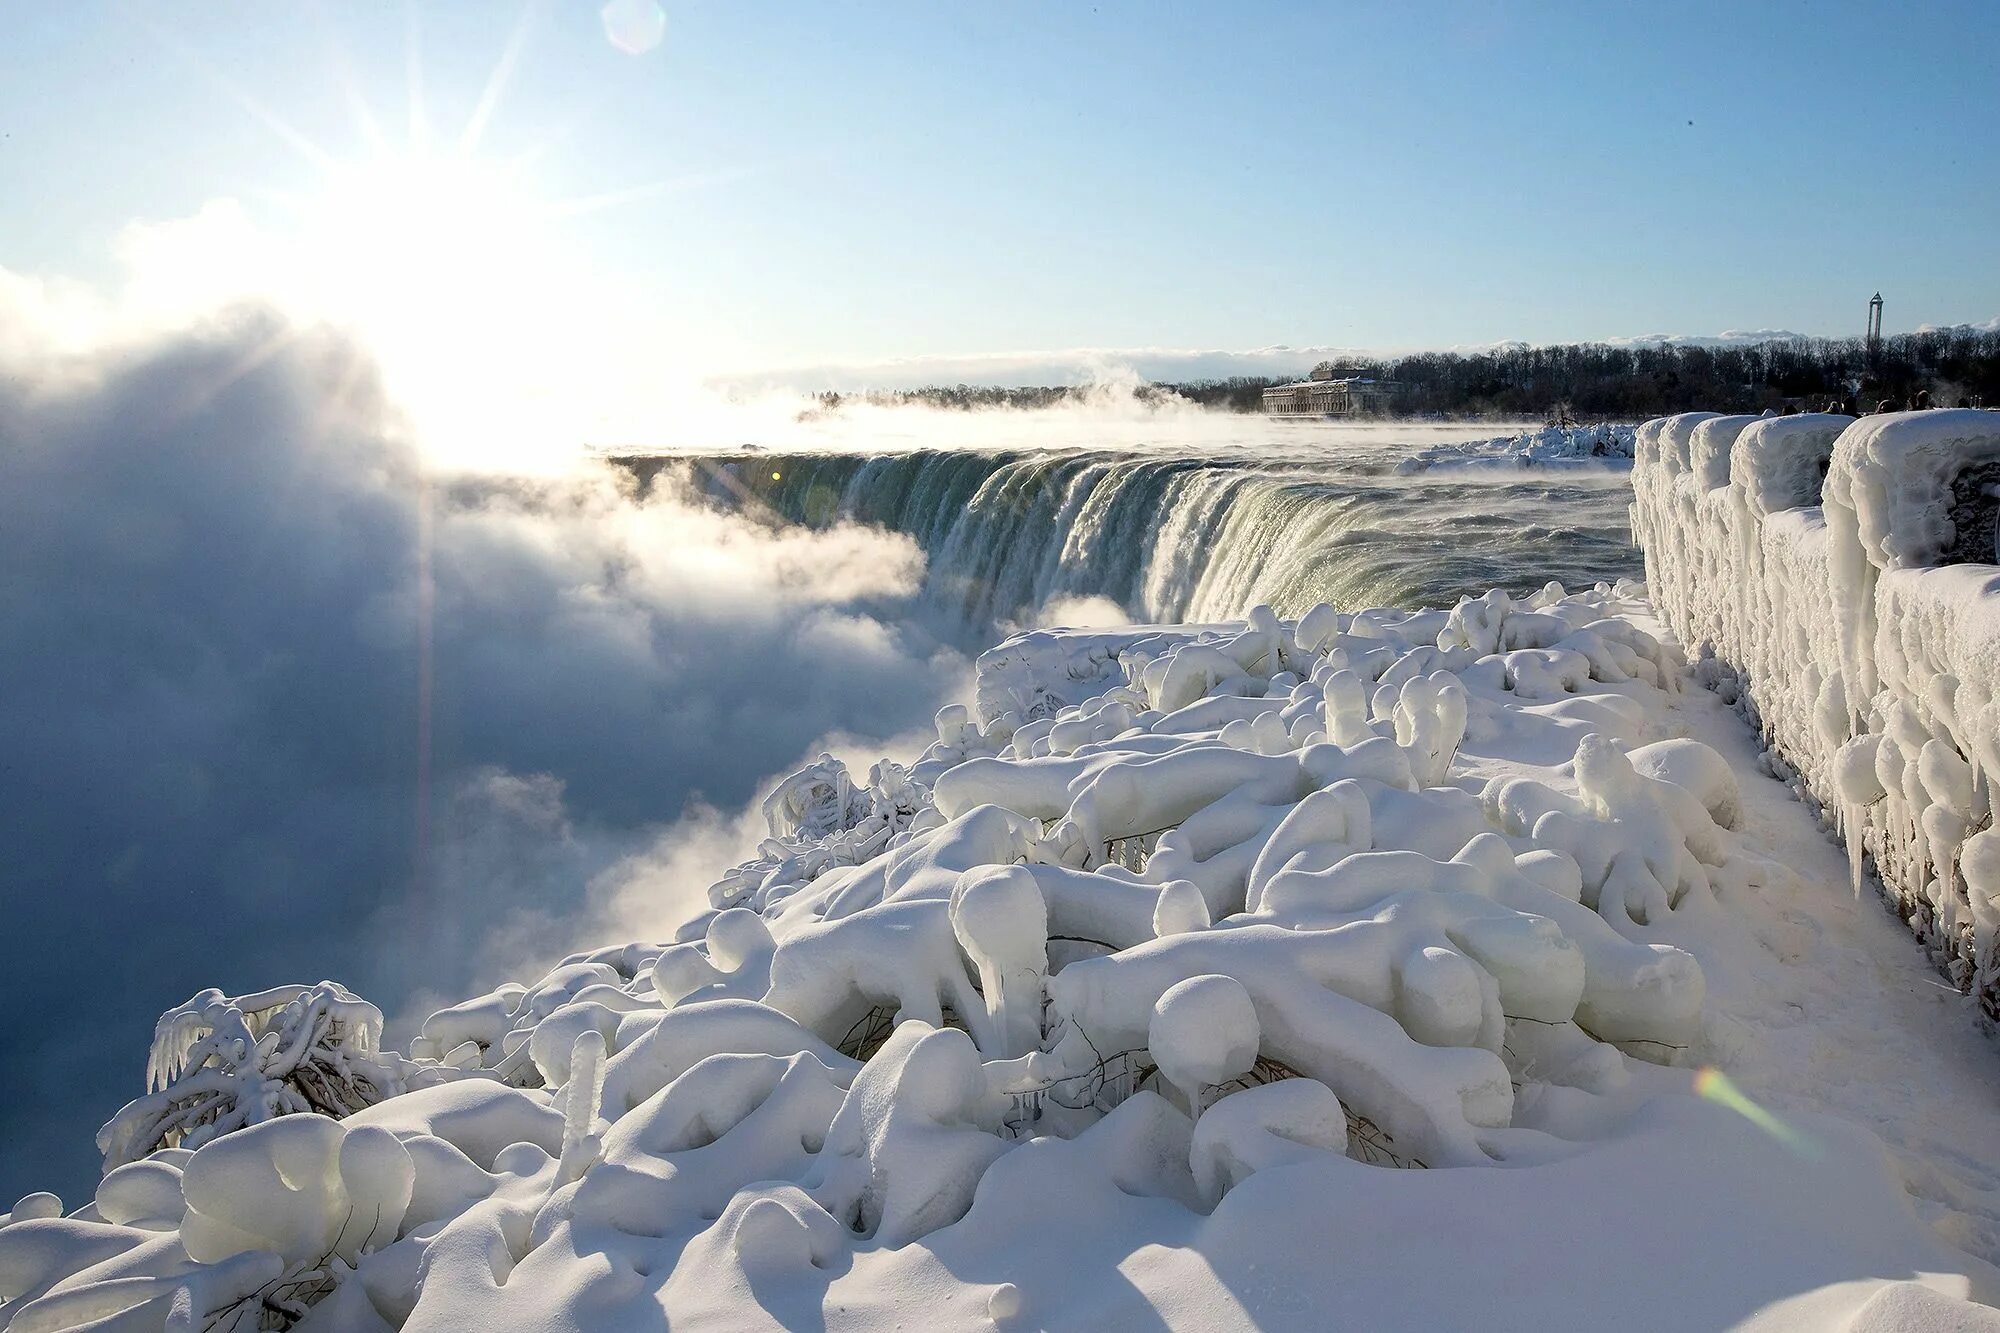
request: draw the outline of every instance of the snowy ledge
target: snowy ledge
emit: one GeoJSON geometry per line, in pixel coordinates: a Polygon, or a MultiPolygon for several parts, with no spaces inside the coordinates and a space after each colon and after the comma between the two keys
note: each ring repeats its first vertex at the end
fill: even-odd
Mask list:
{"type": "Polygon", "coordinates": [[[1856,894],[1871,866],[1890,902],[1961,991],[1974,997],[1988,1020],[2000,1019],[2000,832],[1993,829],[1994,781],[2000,762],[2000,412],[1948,410],[1883,414],[1858,420],[1831,415],[1755,418],[1693,413],[1647,422],[1637,433],[1633,518],[1658,609],[1699,658],[1704,679],[1734,701],[1768,744],[1767,766],[1822,804],[1849,851],[1856,894]]]}
{"type": "Polygon", "coordinates": [[[783,782],[764,805],[771,836],[672,940],[613,945],[431,1016],[408,1054],[381,1050],[381,1014],[332,982],[233,998],[209,990],[159,1021],[148,1089],[99,1133],[109,1174],[81,1209],[30,1195],[0,1227],[0,1319],[16,1330],[784,1327],[1302,1326],[1345,1312],[1363,1327],[1908,1327],[1935,1318],[1983,1328],[2000,1276],[1916,1221],[1883,1145],[1864,1129],[1801,1109],[1778,1120],[1706,1065],[1744,1045],[1743,1025],[1714,1009],[1744,994],[1742,938],[1797,883],[1755,834],[1733,765],[1687,731],[1686,663],[1635,585],[1472,599],[1447,612],[1318,608],[1301,619],[1019,635],[981,658],[976,704],[945,709],[924,758],[857,779],[828,758],[783,782]]]}

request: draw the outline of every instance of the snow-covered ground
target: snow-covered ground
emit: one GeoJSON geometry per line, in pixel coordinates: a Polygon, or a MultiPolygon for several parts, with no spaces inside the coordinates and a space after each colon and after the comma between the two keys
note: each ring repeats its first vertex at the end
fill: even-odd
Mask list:
{"type": "Polygon", "coordinates": [[[1848,893],[1844,858],[1786,786],[1757,774],[1751,733],[1693,674],[1635,583],[1423,612],[1314,610],[1299,619],[1021,634],[981,658],[976,703],[939,714],[937,742],[908,770],[884,762],[863,783],[829,759],[781,784],[764,806],[772,835],[671,941],[617,944],[432,1016],[407,1054],[380,1051],[380,1013],[333,984],[196,1000],[161,1019],[148,1093],[99,1135],[112,1171],[82,1208],[31,1196],[0,1231],[0,1317],[22,1329],[851,1327],[2000,1328],[2000,1253],[2000,1058],[1890,916],[1848,893]]]}
{"type": "Polygon", "coordinates": [[[1419,450],[1398,464],[1397,473],[1404,475],[1428,472],[1531,471],[1558,471],[1594,468],[1628,468],[1632,462],[1636,427],[1631,425],[1597,424],[1580,426],[1550,426],[1517,435],[1467,442],[1442,444],[1419,450]]]}

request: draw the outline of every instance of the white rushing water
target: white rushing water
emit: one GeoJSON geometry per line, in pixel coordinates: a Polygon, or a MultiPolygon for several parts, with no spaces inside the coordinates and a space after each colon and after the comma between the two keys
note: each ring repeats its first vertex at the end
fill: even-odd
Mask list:
{"type": "MultiPolygon", "coordinates": [[[[824,448],[690,454],[639,463],[641,474],[778,523],[823,527],[845,519],[908,534],[927,554],[926,601],[961,613],[975,627],[1033,618],[1041,608],[1075,597],[1106,597],[1135,620],[1209,620],[1235,615],[1260,602],[1292,615],[1318,604],[1443,605],[1496,586],[1526,591],[1552,579],[1586,585],[1639,572],[1627,522],[1628,474],[1615,467],[1399,474],[1396,468],[1418,448],[1453,436],[1435,426],[1361,428],[1241,419],[1197,440],[903,450],[871,453],[857,441],[824,448]]],[[[1493,433],[1491,427],[1457,427],[1460,439],[1493,433]]]]}

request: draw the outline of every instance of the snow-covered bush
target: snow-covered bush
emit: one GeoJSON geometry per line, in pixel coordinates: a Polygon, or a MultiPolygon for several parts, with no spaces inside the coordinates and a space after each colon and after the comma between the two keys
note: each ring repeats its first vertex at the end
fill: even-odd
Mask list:
{"type": "MultiPolygon", "coordinates": [[[[856,787],[841,761],[823,753],[815,763],[785,779],[763,802],[762,811],[770,836],[760,845],[758,856],[732,869],[711,887],[710,898],[717,909],[742,904],[761,911],[771,903],[769,885],[805,883],[836,867],[856,865],[903,842],[913,831],[937,823],[927,783],[896,763],[885,759],[872,767],[866,787],[856,787]]],[[[965,722],[963,705],[954,705],[940,711],[937,721],[940,749],[963,752],[976,746],[977,731],[965,722]]]]}
{"type": "Polygon", "coordinates": [[[339,1118],[414,1087],[450,1078],[456,1071],[381,1050],[382,1015],[376,1007],[329,981],[310,987],[295,984],[235,998],[209,988],[160,1018],[148,1060],[147,1094],[124,1107],[97,1135],[107,1171],[137,1160],[159,1148],[197,1147],[215,1137],[283,1115],[312,1112],[339,1118]]]}

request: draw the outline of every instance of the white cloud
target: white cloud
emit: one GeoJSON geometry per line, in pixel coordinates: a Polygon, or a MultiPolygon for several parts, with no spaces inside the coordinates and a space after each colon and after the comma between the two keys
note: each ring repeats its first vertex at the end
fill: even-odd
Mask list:
{"type": "Polygon", "coordinates": [[[1963,323],[1951,325],[1935,325],[1927,324],[1919,325],[1915,331],[1919,333],[1944,332],[1964,332],[1987,333],[2000,332],[2000,316],[1980,323],[1963,323]]]}

